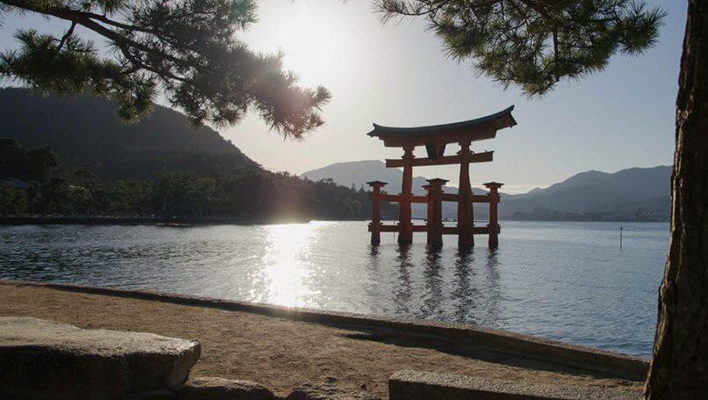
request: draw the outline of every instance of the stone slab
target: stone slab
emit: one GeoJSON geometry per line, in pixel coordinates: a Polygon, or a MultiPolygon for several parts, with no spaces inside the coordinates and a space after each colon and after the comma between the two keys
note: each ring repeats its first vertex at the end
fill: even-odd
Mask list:
{"type": "Polygon", "coordinates": [[[399,371],[389,378],[389,400],[428,400],[432,399],[441,400],[639,400],[643,398],[640,393],[623,392],[605,389],[556,385],[542,385],[531,382],[498,380],[448,374],[441,374],[418,371],[399,371]]]}
{"type": "Polygon", "coordinates": [[[143,392],[174,391],[184,384],[192,367],[200,357],[200,345],[195,341],[165,337],[149,333],[124,332],[105,330],[89,330],[45,320],[22,317],[0,317],[0,396],[12,396],[25,399],[70,399],[105,400],[129,397],[143,392]]]}
{"type": "Polygon", "coordinates": [[[305,384],[295,389],[285,400],[382,400],[363,391],[354,391],[345,389],[333,383],[329,382],[328,383],[316,384],[305,384]]]}
{"type": "Polygon", "coordinates": [[[273,400],[276,398],[274,394],[264,386],[255,382],[239,380],[231,380],[222,378],[204,377],[199,377],[191,380],[184,385],[178,392],[177,400],[273,400]]]}

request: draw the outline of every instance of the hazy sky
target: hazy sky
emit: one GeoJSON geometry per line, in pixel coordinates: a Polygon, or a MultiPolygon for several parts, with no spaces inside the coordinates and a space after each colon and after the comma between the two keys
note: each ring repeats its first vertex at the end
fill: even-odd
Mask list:
{"type": "MultiPolygon", "coordinates": [[[[426,32],[423,20],[404,20],[383,25],[369,1],[359,0],[344,2],[325,0],[294,1],[270,0],[259,2],[259,21],[243,37],[254,49],[266,52],[284,51],[286,66],[299,74],[303,85],[323,85],[331,91],[333,99],[324,109],[325,125],[300,142],[285,141],[254,116],[246,118],[240,125],[220,132],[249,156],[271,170],[286,170],[297,174],[336,162],[401,157],[399,149],[386,149],[379,140],[366,136],[373,122],[396,126],[431,125],[475,118],[515,105],[514,115],[520,125],[499,132],[496,139],[473,143],[473,150],[495,150],[495,162],[471,166],[471,179],[476,183],[493,180],[506,183],[510,192],[525,191],[533,187],[549,185],[582,171],[593,169],[610,172],[629,167],[667,165],[672,161],[677,80],[687,2],[648,0],[648,4],[661,6],[668,12],[658,45],[643,56],[630,58],[615,55],[606,71],[578,82],[563,82],[551,93],[540,99],[527,99],[515,88],[504,90],[489,79],[478,77],[469,60],[459,63],[445,57],[440,41],[430,32],[426,32]]],[[[68,24],[34,18],[8,16],[0,32],[0,49],[14,46],[11,34],[18,26],[32,25],[41,30],[67,29],[68,24]]],[[[458,167],[417,167],[413,174],[457,180],[458,167]]],[[[456,146],[448,146],[448,152],[457,151],[456,146]]]]}

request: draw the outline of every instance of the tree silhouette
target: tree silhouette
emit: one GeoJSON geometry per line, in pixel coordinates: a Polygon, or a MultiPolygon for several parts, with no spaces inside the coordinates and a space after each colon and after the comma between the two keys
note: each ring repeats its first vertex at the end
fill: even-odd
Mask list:
{"type": "Polygon", "coordinates": [[[297,77],[291,72],[283,70],[281,54],[263,55],[254,52],[236,36],[256,20],[255,0],[176,0],[170,1],[144,0],[0,0],[0,13],[15,12],[33,13],[66,21],[69,26],[62,36],[42,34],[32,29],[19,30],[15,35],[22,45],[19,50],[3,52],[0,56],[0,77],[17,80],[34,87],[60,93],[90,91],[111,97],[119,103],[118,113],[123,119],[132,120],[149,111],[157,94],[162,93],[170,104],[183,110],[194,123],[210,122],[218,125],[235,124],[251,109],[273,128],[288,138],[301,139],[305,133],[324,124],[319,110],[331,97],[324,87],[310,89],[297,86],[297,77]],[[109,55],[104,57],[91,41],[81,38],[75,31],[80,27],[107,39],[109,55]]]}
{"type": "Polygon", "coordinates": [[[512,84],[519,85],[527,95],[543,95],[562,79],[578,79],[604,69],[612,55],[619,53],[632,55],[640,53],[653,45],[658,36],[658,29],[665,12],[658,8],[649,9],[643,3],[630,0],[566,0],[560,1],[520,0],[378,0],[378,9],[386,20],[402,16],[414,16],[425,17],[429,28],[441,38],[449,55],[458,59],[474,59],[477,70],[507,87],[512,84]]]}

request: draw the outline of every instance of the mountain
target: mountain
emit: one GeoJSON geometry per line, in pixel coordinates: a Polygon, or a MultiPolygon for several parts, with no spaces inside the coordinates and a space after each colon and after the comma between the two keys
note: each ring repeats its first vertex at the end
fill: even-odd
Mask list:
{"type": "MultiPolygon", "coordinates": [[[[314,181],[319,181],[325,179],[331,179],[337,184],[349,187],[353,186],[359,188],[363,186],[365,190],[369,190],[366,181],[378,180],[389,183],[383,188],[387,193],[397,194],[401,192],[402,175],[402,171],[396,168],[387,168],[383,162],[378,160],[365,160],[367,161],[345,162],[337,163],[301,174],[301,178],[305,178],[314,181]]],[[[424,177],[413,177],[412,190],[414,194],[423,195],[427,192],[422,187],[428,183],[424,177]]],[[[413,204],[412,209],[412,214],[414,218],[424,218],[427,214],[427,209],[425,205],[421,204],[413,204]]],[[[443,213],[446,217],[453,212],[451,203],[443,203],[443,213]]],[[[458,189],[449,187],[444,187],[444,191],[456,193],[458,189]]]]}
{"type": "Polygon", "coordinates": [[[534,189],[528,193],[514,196],[506,196],[503,208],[499,207],[502,215],[508,216],[518,212],[529,212],[539,208],[569,213],[602,212],[618,215],[630,215],[639,210],[657,215],[669,215],[671,166],[658,166],[650,168],[631,168],[612,173],[590,171],[577,174],[561,182],[544,189],[534,189]]]}
{"type": "MultiPolygon", "coordinates": [[[[114,104],[108,100],[88,94],[67,97],[45,96],[27,89],[5,88],[0,92],[0,216],[46,215],[159,217],[170,218],[236,218],[246,220],[300,220],[312,218],[335,219],[365,219],[371,215],[372,207],[366,191],[354,190],[327,182],[306,181],[290,174],[267,171],[211,128],[190,126],[185,115],[158,105],[152,113],[134,124],[123,123],[116,117],[114,104]]],[[[397,206],[385,203],[380,211],[384,217],[397,216],[397,206]]]]}
{"type": "Polygon", "coordinates": [[[518,196],[523,199],[528,196],[549,195],[558,195],[569,190],[579,188],[596,188],[600,190],[613,193],[617,196],[630,200],[644,199],[663,196],[669,194],[670,188],[671,166],[658,166],[650,168],[631,168],[622,170],[615,173],[606,173],[598,171],[590,171],[579,173],[561,182],[544,189],[535,189],[527,194],[518,196]]]}
{"type": "MultiPolygon", "coordinates": [[[[367,181],[378,180],[389,183],[384,188],[388,193],[397,194],[401,192],[402,172],[399,168],[386,168],[385,163],[378,160],[335,163],[328,166],[303,173],[300,177],[315,181],[326,179],[332,179],[334,183],[349,187],[353,185],[357,188],[362,186],[368,191],[367,181]]],[[[427,194],[423,186],[428,184],[426,178],[414,175],[412,183],[413,194],[422,195],[427,194]]],[[[457,205],[445,201],[443,205],[443,218],[456,218],[457,205]]],[[[426,205],[422,204],[413,204],[412,211],[414,218],[424,218],[427,214],[426,205]]],[[[486,218],[488,212],[485,206],[475,205],[475,215],[480,218],[486,218]]],[[[444,185],[443,190],[448,193],[457,193],[459,189],[444,185]]],[[[473,188],[474,194],[486,194],[485,190],[473,188]]]]}
{"type": "MultiPolygon", "coordinates": [[[[582,172],[547,188],[538,188],[524,194],[515,195],[503,194],[499,215],[503,218],[561,218],[566,214],[597,213],[618,216],[630,216],[639,213],[655,216],[667,216],[669,212],[671,166],[658,166],[651,168],[631,168],[612,173],[593,171],[582,172]]],[[[355,162],[339,163],[304,173],[300,176],[313,180],[317,180],[330,178],[336,183],[343,185],[365,185],[365,181],[377,179],[388,182],[386,189],[391,193],[400,193],[402,173],[399,169],[386,168],[383,162],[376,160],[355,162]]],[[[423,194],[421,187],[426,182],[423,177],[415,177],[413,187],[414,193],[423,194]]],[[[454,218],[456,213],[454,203],[445,203],[444,215],[448,218],[454,218]]],[[[475,206],[475,217],[484,218],[487,211],[484,205],[475,206]]],[[[424,206],[416,206],[413,215],[424,216],[424,206]]],[[[445,192],[457,192],[455,188],[446,187],[445,192]]],[[[480,189],[474,189],[475,193],[485,193],[480,189]]]]}
{"type": "Polygon", "coordinates": [[[167,107],[157,106],[150,115],[133,124],[127,124],[116,118],[115,105],[109,100],[91,95],[81,95],[64,97],[45,96],[38,92],[19,88],[2,88],[0,92],[0,136],[15,138],[23,147],[32,148],[50,146],[60,157],[65,165],[75,169],[87,166],[101,178],[110,180],[121,179],[149,179],[157,172],[163,170],[191,170],[205,175],[215,173],[235,173],[259,168],[258,164],[246,156],[235,146],[209,127],[192,127],[184,115],[167,107]]]}
{"type": "MultiPolygon", "coordinates": [[[[344,162],[332,164],[328,166],[306,172],[299,176],[315,181],[326,179],[331,179],[337,184],[349,187],[353,185],[357,188],[363,186],[366,190],[368,187],[366,182],[374,180],[384,181],[388,183],[384,189],[390,193],[400,193],[402,180],[402,170],[395,168],[386,168],[385,163],[378,160],[369,160],[365,161],[344,162]]],[[[425,190],[421,186],[427,185],[427,180],[423,177],[413,177],[413,193],[418,194],[425,194],[425,190]]],[[[447,192],[457,193],[457,188],[447,187],[443,189],[447,192]]]]}

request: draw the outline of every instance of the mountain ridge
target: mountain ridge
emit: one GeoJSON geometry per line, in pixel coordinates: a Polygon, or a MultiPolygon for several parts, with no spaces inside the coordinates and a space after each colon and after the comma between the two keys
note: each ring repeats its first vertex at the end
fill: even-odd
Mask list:
{"type": "MultiPolygon", "coordinates": [[[[602,213],[621,216],[633,215],[639,212],[651,215],[665,217],[669,212],[671,166],[660,166],[651,167],[633,167],[611,173],[594,170],[580,172],[562,181],[545,188],[535,188],[524,194],[503,194],[500,209],[500,216],[507,218],[517,217],[522,218],[540,210],[543,215],[550,213],[602,213]]],[[[399,169],[386,168],[383,162],[375,160],[342,162],[305,172],[300,176],[315,180],[330,178],[336,183],[349,186],[353,183],[357,186],[368,180],[378,179],[390,183],[386,188],[390,193],[399,193],[402,173],[399,169]]],[[[422,195],[422,189],[417,188],[426,182],[424,177],[414,177],[414,193],[422,195]]],[[[444,214],[448,218],[454,218],[456,212],[453,204],[445,204],[444,214]]],[[[475,207],[477,217],[486,217],[486,207],[480,205],[475,207]]],[[[456,192],[457,188],[445,187],[446,192],[456,192]]],[[[475,193],[485,193],[482,189],[474,188],[475,193]]]]}
{"type": "Polygon", "coordinates": [[[71,168],[88,167],[100,177],[107,180],[128,179],[150,179],[157,172],[164,170],[190,169],[204,175],[214,173],[235,173],[262,168],[216,131],[207,126],[191,127],[185,116],[177,111],[158,105],[151,114],[134,123],[125,124],[116,117],[116,105],[109,100],[90,94],[67,96],[46,96],[39,92],[22,88],[1,88],[0,93],[0,118],[3,122],[0,135],[15,139],[22,145],[28,148],[48,146],[61,156],[62,161],[71,168]]]}

